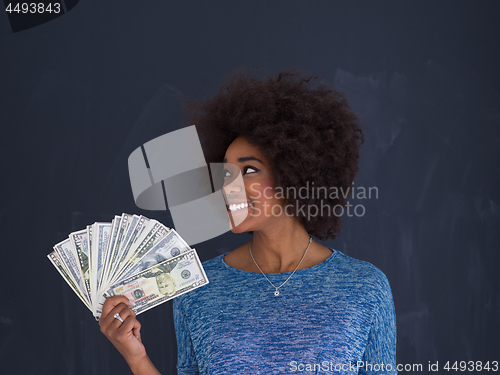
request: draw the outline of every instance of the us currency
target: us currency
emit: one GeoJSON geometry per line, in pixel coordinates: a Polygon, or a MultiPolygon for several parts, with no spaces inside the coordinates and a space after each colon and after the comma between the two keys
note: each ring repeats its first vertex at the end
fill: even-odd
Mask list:
{"type": "Polygon", "coordinates": [[[128,260],[135,250],[139,242],[137,242],[143,233],[147,233],[145,231],[151,221],[151,220],[144,217],[145,216],[140,216],[139,220],[137,224],[133,229],[130,237],[127,243],[120,259],[117,267],[117,271],[120,272],[123,268],[128,260]]]}
{"type": "MultiPolygon", "coordinates": [[[[83,278],[80,272],[80,269],[78,265],[78,261],[73,251],[70,240],[69,238],[63,241],[62,241],[54,246],[54,249],[59,256],[68,271],[68,275],[72,278],[75,284],[83,295],[87,299],[85,291],[86,289],[84,285],[83,278]]],[[[90,305],[90,301],[87,300],[88,305],[90,305]]]]}
{"type": "Polygon", "coordinates": [[[123,235],[123,239],[120,245],[116,259],[114,266],[113,264],[112,275],[116,274],[119,270],[119,266],[122,258],[126,249],[129,247],[130,241],[136,227],[139,223],[141,216],[137,215],[133,215],[127,226],[123,235]]]}
{"type": "Polygon", "coordinates": [[[133,215],[125,214],[122,214],[117,234],[114,242],[113,247],[110,251],[111,251],[111,256],[108,264],[107,265],[107,273],[104,277],[105,279],[104,283],[109,284],[113,275],[114,265],[115,267],[118,254],[119,250],[121,246],[126,229],[132,216],[133,215]]]}
{"type": "MultiPolygon", "coordinates": [[[[86,227],[88,244],[89,254],[89,260],[88,265],[89,269],[88,271],[90,275],[91,276],[93,272],[92,268],[92,264],[93,252],[92,253],[93,245],[93,226],[91,225],[87,225],[86,227]]],[[[93,301],[92,300],[92,295],[89,295],[89,302],[92,306],[93,301]]]]}
{"type": "Polygon", "coordinates": [[[139,243],[134,253],[128,261],[125,268],[118,273],[114,275],[114,278],[110,280],[109,285],[112,285],[117,279],[122,277],[122,275],[126,273],[141,260],[143,256],[147,253],[167,235],[169,228],[158,222],[156,222],[150,231],[144,234],[139,243]]]}
{"type": "Polygon", "coordinates": [[[93,224],[92,234],[93,233],[92,251],[93,255],[92,260],[93,263],[91,268],[92,270],[91,282],[92,302],[96,299],[99,288],[99,282],[101,273],[103,268],[111,230],[111,223],[97,222],[93,224]]]}
{"type": "Polygon", "coordinates": [[[83,295],[73,280],[70,276],[67,269],[56,251],[54,251],[47,255],[48,258],[64,279],[75,293],[86,306],[92,311],[88,303],[83,295]]]}
{"type": "Polygon", "coordinates": [[[142,231],[137,237],[132,245],[129,250],[126,258],[124,258],[120,266],[120,275],[123,275],[123,271],[129,266],[128,262],[132,259],[136,259],[137,255],[141,250],[147,243],[151,238],[151,234],[155,233],[161,228],[167,231],[171,229],[151,218],[142,231]]]}
{"type": "MultiPolygon", "coordinates": [[[[152,224],[147,231],[145,230],[143,234],[138,238],[135,253],[144,254],[163,238],[168,233],[168,228],[155,220],[151,220],[152,224]]],[[[114,284],[117,280],[121,278],[121,272],[113,274],[112,279],[109,278],[102,284],[100,289],[97,294],[97,302],[101,298],[103,294],[108,290],[110,286],[114,284]]],[[[99,303],[96,305],[94,305],[94,314],[100,315],[100,308],[99,303]]],[[[129,266],[135,265],[135,262],[130,264],[131,260],[127,263],[125,269],[119,271],[125,272],[129,266]]],[[[136,258],[133,257],[132,260],[136,258]]]]}
{"type": "Polygon", "coordinates": [[[154,246],[132,267],[128,271],[122,275],[122,278],[127,278],[144,270],[173,257],[174,257],[191,249],[187,243],[182,239],[174,229],[171,229],[164,238],[154,246]]]}
{"type": "Polygon", "coordinates": [[[152,272],[141,279],[142,296],[135,287],[135,294],[127,295],[137,300],[137,311],[142,312],[166,300],[208,283],[208,281],[196,253],[180,236],[176,231],[167,227],[155,220],[138,215],[123,214],[115,217],[111,223],[95,223],[82,230],[71,233],[67,239],[55,245],[54,251],[47,257],[72,289],[96,317],[100,316],[105,293],[124,280],[131,280],[149,270],[152,272]],[[191,261],[180,257],[191,252],[191,261]],[[161,268],[152,269],[162,264],[161,268]],[[168,262],[174,258],[175,262],[168,262]]]}
{"type": "Polygon", "coordinates": [[[134,304],[131,308],[137,315],[171,299],[204,285],[208,284],[208,280],[195,250],[191,250],[160,263],[120,282],[113,286],[105,293],[104,297],[108,297],[116,295],[124,295],[134,304]]]}
{"type": "Polygon", "coordinates": [[[118,232],[120,226],[121,216],[115,215],[115,218],[112,220],[110,238],[107,246],[105,259],[104,260],[103,269],[102,269],[99,281],[99,285],[105,284],[106,280],[106,277],[111,260],[112,251],[118,232]]]}
{"type": "Polygon", "coordinates": [[[124,250],[128,242],[132,232],[134,228],[138,222],[140,215],[128,215],[129,219],[126,221],[126,225],[120,240],[120,243],[116,251],[117,252],[113,263],[110,268],[110,272],[108,275],[110,281],[116,273],[118,265],[124,250]]]}
{"type": "Polygon", "coordinates": [[[89,255],[88,236],[87,229],[82,230],[70,233],[69,238],[71,244],[76,254],[75,254],[78,261],[77,265],[78,265],[85,286],[85,290],[87,298],[91,303],[92,299],[91,286],[91,276],[89,268],[89,255]]]}

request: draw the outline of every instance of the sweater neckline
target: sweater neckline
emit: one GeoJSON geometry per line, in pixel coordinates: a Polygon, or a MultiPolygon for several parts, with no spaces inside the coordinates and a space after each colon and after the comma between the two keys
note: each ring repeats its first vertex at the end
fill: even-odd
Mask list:
{"type": "MultiPolygon", "coordinates": [[[[338,251],[330,247],[327,247],[333,252],[328,258],[321,262],[313,266],[295,271],[296,274],[306,274],[310,272],[314,272],[324,267],[333,262],[334,259],[338,253],[338,251]]],[[[230,252],[227,252],[219,256],[222,263],[224,267],[234,272],[237,272],[249,275],[249,274],[260,275],[262,274],[259,272],[254,272],[242,270],[233,267],[227,264],[224,259],[224,256],[230,252]]],[[[289,275],[294,271],[287,271],[289,272],[273,273],[266,273],[266,276],[271,277],[276,277],[282,275],[289,275]]]]}

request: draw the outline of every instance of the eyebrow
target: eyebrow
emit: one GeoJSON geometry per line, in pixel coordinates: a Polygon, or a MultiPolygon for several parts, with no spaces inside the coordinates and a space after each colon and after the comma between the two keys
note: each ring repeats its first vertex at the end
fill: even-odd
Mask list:
{"type": "MultiPolygon", "coordinates": [[[[261,160],[257,158],[252,156],[247,156],[249,157],[241,157],[236,160],[241,163],[252,160],[254,160],[259,162],[264,165],[264,164],[261,160]]],[[[224,158],[223,161],[223,163],[227,163],[227,158],[224,158]]]]}

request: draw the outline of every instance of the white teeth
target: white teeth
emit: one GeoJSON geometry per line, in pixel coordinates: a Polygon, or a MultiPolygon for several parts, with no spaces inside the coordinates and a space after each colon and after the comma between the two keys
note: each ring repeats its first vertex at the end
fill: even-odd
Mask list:
{"type": "Polygon", "coordinates": [[[237,204],[231,204],[229,207],[229,208],[231,211],[235,211],[240,209],[248,207],[249,205],[246,201],[245,203],[237,204]]]}

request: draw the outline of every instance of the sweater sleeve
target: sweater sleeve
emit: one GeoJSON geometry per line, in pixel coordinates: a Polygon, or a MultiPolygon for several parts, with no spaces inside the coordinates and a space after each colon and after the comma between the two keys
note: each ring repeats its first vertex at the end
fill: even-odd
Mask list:
{"type": "Polygon", "coordinates": [[[362,361],[363,361],[363,366],[359,368],[359,375],[370,375],[374,374],[381,375],[393,375],[397,374],[396,363],[396,328],[395,311],[392,293],[387,277],[378,269],[379,278],[376,285],[380,288],[377,294],[377,305],[374,311],[371,327],[362,361]]]}
{"type": "Polygon", "coordinates": [[[173,299],[173,308],[174,324],[177,342],[178,351],[177,366],[177,375],[199,375],[199,370],[188,326],[184,309],[182,305],[181,298],[178,297],[173,299]]]}

